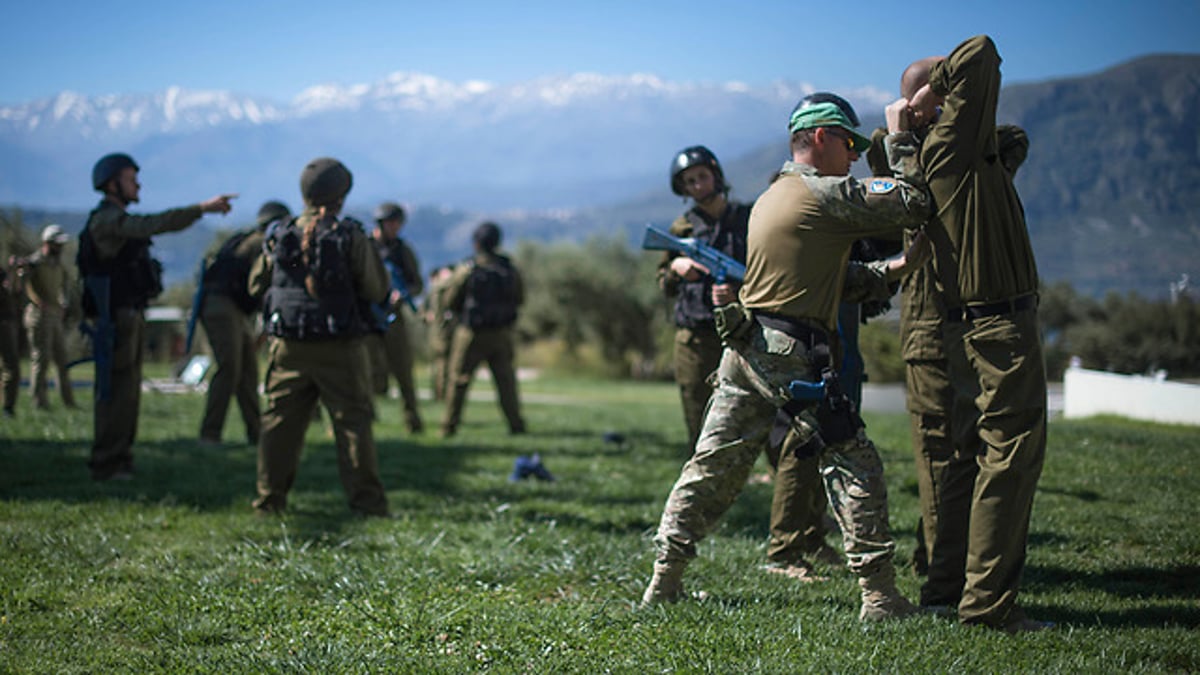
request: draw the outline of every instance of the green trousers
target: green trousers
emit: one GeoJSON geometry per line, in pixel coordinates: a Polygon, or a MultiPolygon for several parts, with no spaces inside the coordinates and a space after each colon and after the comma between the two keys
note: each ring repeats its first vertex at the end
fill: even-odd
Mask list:
{"type": "Polygon", "coordinates": [[[200,438],[217,441],[221,440],[230,401],[235,399],[245,426],[247,441],[251,444],[257,444],[260,432],[261,407],[258,393],[257,344],[251,318],[241,311],[226,295],[209,295],[205,300],[201,321],[215,360],[215,370],[208,387],[205,409],[200,428],[200,438]]]}
{"type": "Polygon", "coordinates": [[[373,437],[373,402],[365,340],[361,337],[309,342],[271,338],[270,359],[265,379],[267,403],[263,413],[258,455],[256,508],[265,511],[282,511],[286,507],[288,494],[295,480],[307,430],[318,403],[324,404],[331,421],[336,448],[340,481],[353,511],[366,515],[384,515],[388,512],[386,496],[379,477],[377,453],[373,437]]]}

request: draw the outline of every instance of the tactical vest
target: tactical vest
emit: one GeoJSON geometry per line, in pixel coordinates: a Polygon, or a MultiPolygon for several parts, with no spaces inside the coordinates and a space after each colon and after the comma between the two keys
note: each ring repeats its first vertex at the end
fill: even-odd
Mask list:
{"type": "Polygon", "coordinates": [[[257,230],[251,229],[236,233],[227,239],[206,267],[203,278],[203,282],[206,293],[220,294],[229,297],[244,313],[251,313],[258,308],[258,300],[248,292],[248,278],[252,262],[249,258],[237,256],[237,251],[246,238],[254,234],[257,230]]]}
{"type": "Polygon", "coordinates": [[[352,232],[349,221],[342,221],[332,228],[320,227],[306,265],[301,246],[302,231],[295,220],[270,228],[267,237],[267,246],[273,259],[271,284],[264,297],[264,320],[268,334],[281,338],[308,341],[360,336],[366,333],[369,325],[369,310],[357,295],[349,260],[352,232]],[[309,294],[305,284],[306,277],[311,274],[315,281],[316,297],[309,294]]]}
{"type": "MultiPolygon", "coordinates": [[[[692,226],[692,231],[688,236],[703,242],[740,262],[746,261],[746,240],[750,205],[730,203],[721,218],[711,225],[707,217],[699,212],[698,208],[693,208],[685,216],[692,226]]],[[[675,324],[679,327],[693,328],[714,322],[713,307],[711,295],[713,280],[710,276],[706,275],[695,281],[681,280],[677,288],[674,316],[675,324]]]]}
{"type": "Polygon", "coordinates": [[[516,273],[507,257],[495,255],[492,259],[482,263],[476,260],[471,263],[472,269],[466,281],[461,322],[474,330],[505,327],[512,325],[517,319],[517,282],[516,273]]]}
{"type": "MultiPolygon", "coordinates": [[[[81,277],[104,276],[109,278],[110,311],[120,308],[145,309],[150,301],[162,292],[162,264],[150,255],[151,238],[127,238],[115,256],[106,260],[100,258],[88,226],[81,231],[76,261],[81,277]]],[[[85,287],[83,295],[83,309],[86,316],[95,317],[99,313],[95,301],[85,287]]]]}

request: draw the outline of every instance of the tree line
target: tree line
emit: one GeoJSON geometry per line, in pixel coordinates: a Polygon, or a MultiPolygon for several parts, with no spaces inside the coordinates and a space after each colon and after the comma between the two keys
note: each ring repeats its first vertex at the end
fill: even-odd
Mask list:
{"type": "MultiPolygon", "coordinates": [[[[581,242],[520,241],[512,253],[526,283],[526,300],[517,327],[523,345],[522,362],[567,372],[619,378],[670,378],[672,346],[671,306],[657,286],[656,271],[660,253],[639,250],[622,235],[595,236],[581,242]]],[[[1164,369],[1172,379],[1200,377],[1200,306],[1195,291],[1181,281],[1167,298],[1146,298],[1134,293],[1111,293],[1099,299],[1079,294],[1067,281],[1042,285],[1039,310],[1049,377],[1058,380],[1074,357],[1086,368],[1124,373],[1150,373],[1164,369]]],[[[892,311],[864,326],[860,340],[870,382],[901,382],[904,371],[900,354],[897,313],[892,311]]],[[[0,259],[6,266],[10,256],[25,256],[36,250],[39,230],[24,225],[19,210],[0,211],[0,259]]],[[[189,309],[195,282],[189,281],[169,287],[156,303],[189,309]]],[[[424,345],[421,323],[413,320],[415,344],[424,345]]],[[[74,241],[63,251],[66,260],[74,260],[74,241]]],[[[231,232],[216,233],[211,251],[231,232]]]]}

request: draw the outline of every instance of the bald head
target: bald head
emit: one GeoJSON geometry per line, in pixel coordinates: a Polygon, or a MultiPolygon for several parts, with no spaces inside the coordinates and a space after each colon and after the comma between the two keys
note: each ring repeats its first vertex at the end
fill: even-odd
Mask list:
{"type": "Polygon", "coordinates": [[[937,63],[944,60],[944,56],[931,56],[913,62],[903,72],[900,85],[900,92],[902,97],[911,100],[918,90],[929,82],[929,78],[932,67],[937,63]]]}

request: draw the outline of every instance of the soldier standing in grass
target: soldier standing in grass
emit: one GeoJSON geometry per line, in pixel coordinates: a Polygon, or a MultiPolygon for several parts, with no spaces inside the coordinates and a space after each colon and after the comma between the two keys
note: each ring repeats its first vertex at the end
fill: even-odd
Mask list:
{"type": "Polygon", "coordinates": [[[23,279],[28,302],[24,315],[24,324],[28,335],[31,365],[30,376],[35,407],[42,410],[49,409],[47,375],[51,365],[56,369],[57,383],[64,406],[71,409],[76,406],[67,368],[66,340],[64,318],[67,308],[67,288],[71,276],[61,259],[63,248],[70,238],[59,225],[53,224],[42,229],[40,249],[16,268],[23,279]]]}
{"type": "MultiPolygon", "coordinates": [[[[93,480],[130,480],[134,474],[132,447],[136,437],[140,402],[145,325],[143,311],[151,300],[161,292],[161,265],[150,256],[151,237],[157,234],[182,230],[192,225],[206,213],[228,213],[231,209],[230,201],[235,195],[221,195],[192,206],[172,209],[154,215],[133,215],[126,211],[127,205],[139,202],[138,166],[128,154],[114,153],[103,157],[93,166],[92,186],[104,195],[100,203],[90,214],[80,239],[77,263],[82,278],[91,278],[108,289],[109,301],[107,310],[114,329],[110,394],[106,401],[100,395],[98,377],[94,408],[94,438],[89,466],[93,480]]],[[[84,291],[84,313],[93,319],[101,309],[90,291],[84,291]]]]}
{"type": "Polygon", "coordinates": [[[441,433],[443,437],[451,437],[456,433],[475,370],[484,362],[488,363],[496,389],[500,406],[512,434],[524,433],[526,429],[521,413],[514,363],[515,341],[513,330],[524,294],[521,276],[508,257],[497,252],[501,239],[501,229],[494,223],[486,222],[475,229],[472,237],[475,254],[472,259],[458,266],[447,284],[447,306],[458,318],[450,352],[450,376],[452,386],[442,423],[441,433]]]}
{"type": "Polygon", "coordinates": [[[934,271],[945,302],[944,321],[956,329],[946,337],[961,344],[963,358],[949,358],[947,371],[952,388],[977,392],[975,430],[981,443],[971,495],[963,593],[957,605],[959,620],[1011,632],[1037,631],[1052,625],[1028,618],[1017,603],[1033,500],[1045,456],[1047,387],[1037,315],[1038,272],[1020,200],[1013,183],[1012,171],[1005,164],[996,123],[1001,58],[991,38],[981,34],[964,41],[947,56],[930,57],[913,62],[902,74],[901,90],[910,103],[907,112],[913,126],[923,130],[920,157],[938,214],[927,228],[935,250],[934,271]]]}
{"type": "Polygon", "coordinates": [[[258,330],[256,323],[262,299],[249,293],[248,280],[251,265],[261,254],[265,231],[274,223],[291,219],[290,209],[280,201],[268,201],[261,206],[256,217],[256,226],[234,234],[225,241],[205,270],[203,280],[204,296],[202,300],[201,321],[216,363],[215,371],[209,383],[204,415],[200,427],[199,440],[202,445],[219,445],[231,397],[235,399],[246,429],[247,444],[257,445],[260,431],[261,406],[259,401],[257,360],[258,346],[258,330]]]}
{"type": "Polygon", "coordinates": [[[358,221],[338,217],[353,183],[349,169],[333,158],[317,158],[305,167],[299,180],[305,208],[299,216],[270,230],[261,255],[250,272],[250,292],[263,297],[264,328],[270,337],[269,363],[265,379],[266,408],[263,413],[257,464],[257,498],[252,505],[261,513],[283,513],[297,472],[306,432],[319,402],[329,411],[337,451],[339,474],[352,511],[364,516],[387,516],[387,500],[378,473],[377,456],[372,427],[374,412],[366,337],[374,319],[369,305],[384,301],[388,295],[387,274],[375,249],[358,221]]]}
{"type": "Polygon", "coordinates": [[[15,272],[16,258],[10,258],[8,267],[0,267],[0,368],[3,372],[0,376],[0,387],[2,391],[3,416],[13,418],[20,384],[19,342],[20,322],[20,299],[23,295],[21,279],[15,272]]]}
{"type": "MultiPolygon", "coordinates": [[[[705,409],[713,390],[708,381],[719,365],[723,346],[715,327],[713,307],[736,301],[738,286],[732,279],[718,284],[706,266],[679,253],[667,251],[658,267],[659,286],[673,303],[673,319],[676,327],[674,345],[674,373],[680,392],[688,438],[688,453],[695,448],[704,419],[705,409]]],[[[814,558],[826,564],[841,564],[840,556],[825,543],[826,528],[823,521],[827,501],[814,458],[799,459],[792,453],[780,453],[778,445],[768,449],[768,459],[773,471],[774,496],[772,506],[767,570],[806,580],[814,580],[808,558],[814,558]]],[[[728,200],[729,189],[722,167],[713,153],[705,146],[691,146],[678,152],[671,163],[670,186],[675,195],[691,199],[694,206],[671,223],[670,234],[683,238],[694,238],[744,264],[746,257],[746,237],[751,205],[728,200]]]]}
{"type": "Polygon", "coordinates": [[[450,385],[448,360],[452,337],[458,321],[453,311],[448,310],[447,291],[449,287],[448,281],[453,277],[453,269],[449,266],[440,266],[431,272],[429,292],[426,296],[423,310],[423,318],[427,325],[432,389],[434,401],[445,401],[450,385]]]}
{"type": "MultiPolygon", "coordinates": [[[[371,340],[371,355],[375,394],[386,394],[389,373],[396,378],[401,395],[406,427],[414,434],[423,432],[423,424],[419,413],[417,393],[413,376],[413,352],[404,315],[408,302],[403,298],[399,289],[393,287],[382,308],[384,319],[371,340]]],[[[403,280],[409,298],[416,298],[424,289],[418,259],[410,246],[398,235],[406,220],[405,210],[396,202],[385,202],[376,208],[373,241],[385,265],[396,271],[403,280]]]]}
{"type": "Polygon", "coordinates": [[[700,439],[667,500],[656,535],[654,575],[644,594],[643,605],[678,600],[683,596],[682,573],[696,554],[696,544],[708,534],[742,489],[780,408],[787,412],[802,453],[819,455],[830,501],[840,526],[850,569],[859,577],[862,620],[878,620],[909,615],[915,610],[894,586],[893,552],[882,463],[848,400],[835,395],[831,364],[837,362],[836,317],[851,247],[858,238],[899,234],[903,228],[919,226],[929,215],[929,202],[915,158],[916,141],[903,124],[903,99],[886,108],[889,134],[886,146],[894,176],[861,183],[849,175],[850,165],[870,143],[854,131],[852,108],[842,99],[802,101],[789,118],[792,160],[784,165],[780,176],[757,201],[750,216],[746,277],[737,302],[716,309],[718,328],[727,341],[700,439]],[[795,400],[788,387],[793,381],[827,381],[825,398],[819,402],[795,400]]]}

